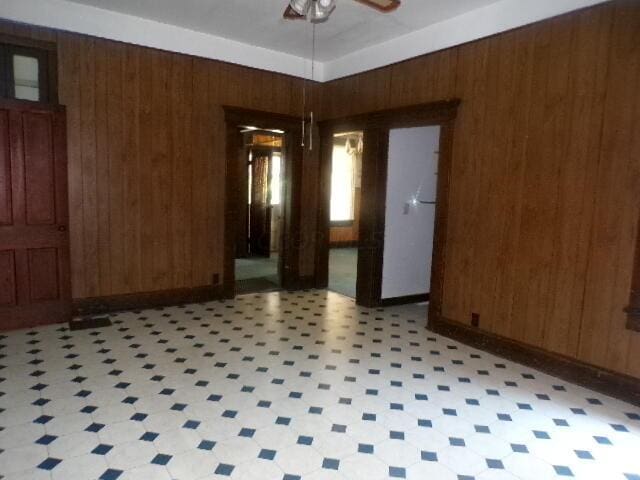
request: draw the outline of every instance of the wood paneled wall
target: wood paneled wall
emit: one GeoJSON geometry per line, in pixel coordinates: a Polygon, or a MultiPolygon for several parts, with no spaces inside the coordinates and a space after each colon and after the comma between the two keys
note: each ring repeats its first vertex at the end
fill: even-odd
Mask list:
{"type": "MultiPolygon", "coordinates": [[[[446,259],[443,315],[453,320],[469,324],[472,311],[479,314],[482,329],[599,366],[640,377],[640,334],[626,330],[623,310],[628,299],[640,199],[640,6],[635,0],[615,1],[377,70],[331,82],[316,89],[315,101],[322,105],[324,119],[395,107],[454,98],[462,99],[455,132],[446,259]]],[[[207,285],[214,273],[222,274],[225,157],[222,104],[295,115],[301,112],[301,81],[282,75],[84,36],[0,23],[0,32],[52,41],[58,44],[60,100],[67,106],[68,117],[73,295],[78,298],[207,285]]],[[[317,189],[317,155],[310,155],[304,168],[301,274],[313,275],[317,189]]]]}
{"type": "Polygon", "coordinates": [[[380,109],[452,98],[462,99],[456,126],[447,241],[443,316],[469,325],[472,311],[480,314],[481,329],[619,372],[640,378],[640,334],[626,330],[624,309],[629,297],[634,244],[640,205],[640,2],[620,0],[366,73],[325,84],[324,117],[338,117],[380,109]]]}
{"type": "MultiPolygon", "coordinates": [[[[70,193],[72,274],[73,297],[81,298],[194,287],[212,284],[213,273],[223,274],[225,142],[223,104],[292,115],[301,115],[303,81],[289,76],[75,34],[0,22],[0,33],[58,43],[59,102],[67,106],[70,193]]],[[[313,248],[315,218],[311,207],[304,231],[307,248],[313,248]]],[[[312,274],[313,264],[305,261],[301,269],[304,274],[312,274]]],[[[314,180],[305,178],[305,188],[311,191],[314,180]]],[[[312,252],[301,258],[314,257],[312,252]]]]}

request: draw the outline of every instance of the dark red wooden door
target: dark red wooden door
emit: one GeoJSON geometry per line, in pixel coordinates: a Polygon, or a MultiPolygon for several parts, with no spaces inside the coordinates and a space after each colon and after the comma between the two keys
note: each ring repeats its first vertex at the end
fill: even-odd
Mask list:
{"type": "Polygon", "coordinates": [[[71,316],[69,254],[68,213],[65,116],[63,107],[51,107],[33,103],[13,101],[0,101],[0,330],[5,330],[66,321],[71,316]]]}

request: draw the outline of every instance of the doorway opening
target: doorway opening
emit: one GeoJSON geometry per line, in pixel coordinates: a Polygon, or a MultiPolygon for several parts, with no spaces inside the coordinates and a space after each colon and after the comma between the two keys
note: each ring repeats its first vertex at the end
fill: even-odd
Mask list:
{"type": "Polygon", "coordinates": [[[303,156],[301,123],[299,118],[275,113],[224,106],[226,142],[224,265],[222,287],[224,298],[234,298],[237,293],[250,293],[281,288],[291,290],[300,289],[300,248],[301,244],[302,178],[303,156]],[[241,269],[243,279],[236,281],[237,263],[250,263],[246,260],[257,260],[263,267],[241,269]]]}
{"type": "Polygon", "coordinates": [[[240,208],[237,215],[235,268],[236,292],[243,293],[276,290],[281,287],[280,254],[282,246],[282,187],[284,132],[277,130],[257,130],[253,127],[240,127],[243,138],[243,160],[247,165],[241,170],[244,175],[240,186],[245,208],[240,208]]]}
{"type": "Polygon", "coordinates": [[[362,114],[351,117],[328,120],[320,122],[321,150],[319,196],[320,200],[317,217],[317,238],[315,287],[331,289],[330,259],[333,248],[332,222],[333,156],[337,138],[348,133],[361,133],[361,164],[354,183],[361,186],[353,206],[357,211],[357,258],[355,300],[358,305],[369,307],[415,303],[429,299],[430,318],[437,318],[441,313],[443,294],[449,187],[454,126],[459,100],[454,99],[362,114]]]}
{"type": "Polygon", "coordinates": [[[440,125],[404,128],[394,128],[389,130],[384,228],[384,237],[381,300],[383,304],[420,302],[429,300],[437,200],[437,187],[440,134],[440,125]]]}
{"type": "Polygon", "coordinates": [[[334,134],[331,159],[329,256],[329,266],[328,289],[352,298],[356,298],[357,272],[361,194],[363,131],[348,131],[334,134]]]}

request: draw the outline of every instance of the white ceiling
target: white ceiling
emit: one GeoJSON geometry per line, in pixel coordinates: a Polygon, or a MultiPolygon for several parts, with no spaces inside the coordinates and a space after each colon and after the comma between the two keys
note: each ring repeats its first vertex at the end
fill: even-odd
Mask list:
{"type": "MultiPolygon", "coordinates": [[[[289,0],[70,0],[74,2],[144,18],[283,52],[297,56],[311,58],[311,26],[308,22],[285,20],[281,16],[289,0]]],[[[403,0],[400,9],[385,15],[352,0],[337,0],[337,7],[328,22],[316,26],[317,43],[316,58],[322,62],[333,60],[366,47],[377,44],[493,3],[498,0],[403,0]]]]}
{"type": "MultiPolygon", "coordinates": [[[[282,13],[289,0],[0,0],[0,18],[198,56],[309,78],[311,73],[311,26],[307,22],[282,20],[282,13]]],[[[338,6],[329,21],[317,26],[317,59],[314,79],[327,81],[362,72],[481,38],[608,0],[405,0],[398,10],[389,14],[381,14],[351,0],[338,0],[338,6]]]]}

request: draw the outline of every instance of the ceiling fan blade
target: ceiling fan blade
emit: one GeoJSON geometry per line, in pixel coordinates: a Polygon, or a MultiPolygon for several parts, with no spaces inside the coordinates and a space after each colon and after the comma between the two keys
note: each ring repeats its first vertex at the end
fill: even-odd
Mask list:
{"type": "Polygon", "coordinates": [[[396,10],[401,4],[401,0],[354,0],[360,3],[375,9],[381,12],[386,13],[396,10]]]}
{"type": "Polygon", "coordinates": [[[292,20],[304,20],[305,16],[299,14],[289,5],[286,9],[283,15],[284,20],[285,19],[292,20]]]}

